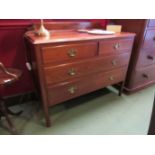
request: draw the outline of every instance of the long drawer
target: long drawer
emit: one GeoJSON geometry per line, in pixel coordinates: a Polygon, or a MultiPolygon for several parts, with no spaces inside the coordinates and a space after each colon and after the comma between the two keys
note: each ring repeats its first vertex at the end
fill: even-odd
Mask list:
{"type": "Polygon", "coordinates": [[[117,54],[122,52],[124,53],[126,51],[131,51],[132,46],[133,42],[133,39],[112,39],[110,40],[104,40],[99,42],[99,55],[106,55],[117,54]]]}
{"type": "Polygon", "coordinates": [[[148,23],[148,27],[155,27],[155,19],[150,19],[148,23]]]}
{"type": "Polygon", "coordinates": [[[143,68],[139,70],[135,71],[135,75],[133,81],[134,86],[143,85],[150,83],[155,81],[155,65],[150,65],[150,66],[143,68]]]}
{"type": "Polygon", "coordinates": [[[55,66],[51,66],[44,68],[45,78],[46,83],[47,85],[52,84],[59,82],[65,81],[66,80],[70,80],[73,78],[79,77],[85,75],[101,71],[105,71],[118,68],[119,67],[125,66],[128,64],[130,56],[130,53],[126,53],[118,55],[117,56],[101,57],[96,58],[83,61],[79,61],[75,63],[71,63],[63,64],[55,66]]]}
{"type": "Polygon", "coordinates": [[[48,94],[49,106],[55,104],[56,104],[81,95],[84,94],[88,93],[106,86],[114,84],[122,81],[123,80],[124,80],[127,68],[125,67],[119,69],[107,72],[104,72],[98,73],[94,75],[94,74],[88,77],[89,76],[82,77],[84,78],[79,78],[73,81],[66,82],[57,84],[58,85],[53,85],[52,87],[48,87],[48,91],[47,89],[48,94]]]}
{"type": "Polygon", "coordinates": [[[85,58],[89,58],[93,57],[97,55],[98,45],[99,44],[95,41],[91,42],[75,43],[56,45],[47,45],[42,47],[42,55],[43,63],[52,63],[50,62],[62,63],[63,61],[67,61],[80,59],[85,58]]]}
{"type": "Polygon", "coordinates": [[[147,30],[144,41],[143,46],[144,50],[145,49],[149,48],[155,50],[155,29],[151,30],[147,30]]]}
{"type": "Polygon", "coordinates": [[[146,49],[142,50],[141,50],[138,62],[138,67],[144,66],[151,65],[155,63],[155,50],[149,49],[144,50],[146,49]]]}

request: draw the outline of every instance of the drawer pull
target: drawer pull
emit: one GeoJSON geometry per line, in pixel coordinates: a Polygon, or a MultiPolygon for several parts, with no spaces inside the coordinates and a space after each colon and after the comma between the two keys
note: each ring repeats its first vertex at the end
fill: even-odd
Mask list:
{"type": "Polygon", "coordinates": [[[68,56],[71,57],[75,57],[77,53],[77,50],[75,49],[70,49],[68,52],[68,56]]]}
{"type": "Polygon", "coordinates": [[[75,68],[74,70],[73,68],[69,70],[68,74],[71,76],[77,75],[76,74],[75,68]]]}
{"type": "Polygon", "coordinates": [[[70,94],[74,94],[77,89],[75,86],[72,86],[68,88],[68,91],[70,94]]]}
{"type": "Polygon", "coordinates": [[[115,79],[113,78],[115,77],[111,76],[110,75],[109,80],[113,81],[115,79]]]}
{"type": "Polygon", "coordinates": [[[116,49],[116,50],[120,48],[120,44],[118,43],[117,42],[114,46],[113,45],[114,49],[116,49]]]}
{"type": "Polygon", "coordinates": [[[115,66],[117,65],[117,61],[116,60],[112,60],[112,65],[115,66]]]}
{"type": "Polygon", "coordinates": [[[143,73],[142,76],[147,79],[150,77],[146,74],[144,73],[143,73]]]}
{"type": "Polygon", "coordinates": [[[149,55],[146,57],[151,60],[155,59],[154,58],[153,56],[149,55]]]}

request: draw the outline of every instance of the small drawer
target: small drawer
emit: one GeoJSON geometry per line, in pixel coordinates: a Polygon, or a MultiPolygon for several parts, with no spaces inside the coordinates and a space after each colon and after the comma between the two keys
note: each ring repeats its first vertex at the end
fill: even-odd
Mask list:
{"type": "Polygon", "coordinates": [[[45,75],[45,80],[47,85],[52,84],[63,81],[68,80],[82,76],[97,72],[102,71],[107,71],[113,69],[119,68],[120,67],[127,66],[129,61],[130,55],[130,53],[124,53],[117,56],[113,55],[113,56],[104,57],[100,57],[83,61],[78,62],[74,63],[69,63],[56,66],[45,67],[44,69],[45,75]]]}
{"type": "Polygon", "coordinates": [[[62,63],[64,61],[74,60],[78,59],[87,58],[93,57],[97,55],[97,48],[98,46],[97,42],[84,42],[86,43],[64,44],[56,46],[53,45],[43,46],[42,49],[43,62],[44,64],[46,63],[53,62],[62,63]]]}
{"type": "Polygon", "coordinates": [[[137,86],[138,88],[138,86],[147,84],[153,82],[151,81],[155,81],[155,65],[153,65],[143,68],[142,69],[135,72],[135,76],[133,80],[133,85],[137,86]]]}
{"type": "Polygon", "coordinates": [[[148,23],[148,27],[155,27],[155,19],[150,19],[148,23]]]}
{"type": "Polygon", "coordinates": [[[49,106],[55,104],[68,100],[72,98],[77,97],[81,95],[86,94],[93,91],[104,87],[110,85],[123,81],[125,77],[127,67],[123,68],[122,68],[108,72],[103,72],[91,75],[92,76],[86,76],[73,81],[68,82],[60,83],[57,85],[53,85],[52,87],[48,87],[47,92],[48,92],[49,106]]]}
{"type": "Polygon", "coordinates": [[[147,30],[144,41],[143,45],[143,49],[148,49],[149,48],[155,50],[155,30],[147,30]]]}
{"type": "Polygon", "coordinates": [[[117,54],[121,52],[125,52],[127,51],[131,52],[132,47],[133,43],[133,39],[114,39],[110,40],[106,40],[100,41],[99,46],[99,55],[104,55],[117,54]]]}
{"type": "Polygon", "coordinates": [[[147,49],[145,50],[141,50],[138,62],[138,67],[143,66],[151,65],[155,63],[155,51],[151,49],[147,49]]]}

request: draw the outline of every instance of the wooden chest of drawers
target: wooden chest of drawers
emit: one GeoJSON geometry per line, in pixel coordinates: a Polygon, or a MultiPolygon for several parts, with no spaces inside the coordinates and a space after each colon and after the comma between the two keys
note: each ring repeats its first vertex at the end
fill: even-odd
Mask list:
{"type": "Polygon", "coordinates": [[[117,24],[121,24],[124,32],[125,31],[132,32],[137,34],[136,36],[133,50],[130,63],[126,81],[125,83],[125,87],[128,92],[133,92],[141,89],[153,84],[155,84],[155,19],[146,20],[142,19],[137,20],[131,19],[133,20],[115,20],[113,21],[117,24]]]}
{"type": "Polygon", "coordinates": [[[27,45],[30,59],[35,75],[35,81],[38,81],[38,84],[42,98],[46,121],[46,125],[50,127],[50,121],[49,117],[48,108],[51,106],[62,102],[79,96],[96,90],[101,88],[121,82],[122,86],[120,93],[123,88],[123,82],[125,79],[128,66],[133,43],[135,34],[129,33],[123,33],[112,35],[93,35],[84,33],[80,33],[76,31],[52,31],[50,38],[46,38],[40,37],[35,36],[33,32],[27,32],[25,36],[27,41],[27,45]]]}

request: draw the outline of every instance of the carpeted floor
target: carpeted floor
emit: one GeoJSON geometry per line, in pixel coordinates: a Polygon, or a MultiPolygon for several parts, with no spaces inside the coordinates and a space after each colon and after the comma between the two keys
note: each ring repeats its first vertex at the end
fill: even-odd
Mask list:
{"type": "MultiPolygon", "coordinates": [[[[24,110],[23,114],[17,117],[13,116],[12,118],[17,129],[20,134],[27,135],[63,135],[122,135],[141,134],[146,135],[148,130],[151,114],[155,90],[155,86],[152,86],[131,95],[127,95],[123,94],[120,98],[117,94],[117,90],[109,86],[108,89],[103,89],[92,93],[55,106],[50,108],[50,113],[52,121],[52,127],[49,128],[45,127],[44,122],[43,112],[35,101],[12,107],[10,107],[14,110],[18,110],[20,109],[24,110]]],[[[0,124],[0,135],[10,134],[7,130],[5,120],[3,119],[0,124]]]]}

